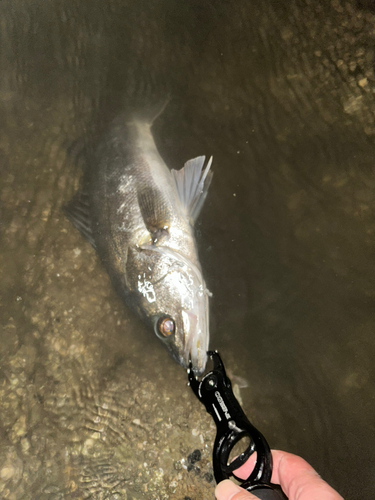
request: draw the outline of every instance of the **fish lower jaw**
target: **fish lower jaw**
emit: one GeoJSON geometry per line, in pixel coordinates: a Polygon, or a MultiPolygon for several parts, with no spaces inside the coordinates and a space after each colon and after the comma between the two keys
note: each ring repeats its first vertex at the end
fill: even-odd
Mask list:
{"type": "Polygon", "coordinates": [[[184,352],[183,355],[176,352],[171,351],[170,353],[175,362],[179,364],[184,369],[192,368],[193,372],[195,376],[199,376],[203,374],[205,370],[207,359],[207,354],[203,360],[201,359],[197,360],[192,358],[190,352],[184,352]]]}
{"type": "Polygon", "coordinates": [[[199,376],[203,374],[205,370],[207,362],[208,357],[207,356],[207,350],[198,353],[191,350],[185,353],[183,361],[181,364],[187,369],[187,368],[191,367],[193,371],[195,376],[199,376]]]}

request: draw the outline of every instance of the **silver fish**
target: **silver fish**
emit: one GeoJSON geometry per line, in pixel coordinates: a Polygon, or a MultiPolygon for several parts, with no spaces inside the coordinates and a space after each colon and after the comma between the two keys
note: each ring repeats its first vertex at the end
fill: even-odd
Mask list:
{"type": "Polygon", "coordinates": [[[188,161],[181,170],[169,170],[157,150],[151,130],[153,119],[130,117],[123,115],[114,120],[95,151],[94,164],[89,167],[84,175],[82,188],[65,209],[67,216],[96,249],[107,270],[116,289],[136,312],[149,323],[177,362],[187,368],[190,358],[195,372],[200,375],[205,369],[209,339],[209,293],[203,279],[193,232],[193,227],[205,199],[212,176],[211,166],[212,156],[205,166],[205,157],[201,156],[188,161]]]}

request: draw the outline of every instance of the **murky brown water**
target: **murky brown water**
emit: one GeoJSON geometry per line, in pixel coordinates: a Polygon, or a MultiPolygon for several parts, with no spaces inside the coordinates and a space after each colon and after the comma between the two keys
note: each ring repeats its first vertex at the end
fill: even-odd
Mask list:
{"type": "Polygon", "coordinates": [[[167,355],[155,337],[121,304],[94,252],[62,215],[61,207],[75,191],[80,174],[82,139],[87,138],[139,88],[150,88],[158,95],[168,92],[174,97],[154,127],[159,149],[169,165],[177,168],[197,154],[214,154],[215,176],[197,230],[202,267],[213,296],[211,314],[211,347],[219,349],[232,373],[246,378],[249,386],[241,391],[246,412],[273,446],[301,454],[347,499],[372,498],[375,494],[374,468],[375,406],[374,392],[375,260],[375,190],[374,15],[368,2],[182,2],[100,2],[94,1],[32,2],[2,0],[0,7],[1,72],[0,87],[1,236],[0,247],[1,296],[0,373],[0,489],[3,499],[124,498],[213,498],[210,457],[214,433],[210,420],[186,386],[186,375],[167,355]],[[203,451],[199,470],[187,471],[188,455],[195,449],[203,451]]]}

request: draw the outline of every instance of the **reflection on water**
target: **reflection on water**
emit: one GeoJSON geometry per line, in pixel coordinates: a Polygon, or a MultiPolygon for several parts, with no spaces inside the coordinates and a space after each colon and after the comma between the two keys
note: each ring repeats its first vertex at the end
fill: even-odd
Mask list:
{"type": "Polygon", "coordinates": [[[371,438],[374,434],[374,241],[374,78],[373,13],[358,8],[365,2],[284,2],[234,4],[155,2],[65,2],[58,3],[7,1],[1,3],[0,159],[1,163],[1,292],[0,393],[1,415],[0,488],[3,498],[212,498],[213,486],[209,458],[214,432],[210,420],[186,388],[185,374],[167,355],[153,335],[122,305],[92,249],[62,216],[61,207],[77,187],[85,144],[135,92],[170,93],[174,98],[154,128],[159,147],[168,164],[178,169],[187,159],[200,154],[214,154],[215,175],[198,228],[198,244],[208,286],[214,294],[211,311],[211,347],[219,349],[231,372],[246,379],[249,386],[241,390],[245,410],[273,446],[301,454],[345,496],[352,499],[374,496],[373,471],[375,456],[371,438]],[[199,467],[188,471],[187,457],[195,448],[203,451],[199,467]]]}

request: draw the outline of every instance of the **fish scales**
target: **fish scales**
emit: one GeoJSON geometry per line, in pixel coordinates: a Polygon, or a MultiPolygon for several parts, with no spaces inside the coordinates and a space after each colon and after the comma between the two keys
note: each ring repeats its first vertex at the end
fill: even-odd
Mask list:
{"type": "Polygon", "coordinates": [[[125,300],[153,329],[175,360],[186,368],[191,358],[194,371],[199,374],[205,369],[209,339],[209,319],[208,300],[209,294],[202,276],[194,234],[194,223],[203,204],[212,176],[211,168],[212,157],[206,164],[204,156],[192,159],[179,171],[169,170],[157,150],[151,130],[152,120],[121,115],[113,122],[97,146],[93,163],[89,165],[83,179],[82,189],[64,209],[71,221],[94,246],[106,268],[117,291],[125,300]]]}

